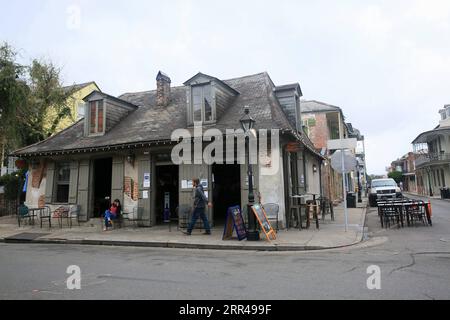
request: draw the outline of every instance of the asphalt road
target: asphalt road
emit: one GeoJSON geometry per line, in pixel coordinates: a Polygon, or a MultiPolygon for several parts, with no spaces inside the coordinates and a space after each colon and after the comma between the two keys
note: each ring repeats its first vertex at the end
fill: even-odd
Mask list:
{"type": "Polygon", "coordinates": [[[420,226],[408,228],[384,230],[380,228],[375,209],[368,212],[369,241],[357,246],[345,249],[316,252],[247,252],[91,246],[0,244],[0,299],[211,299],[419,299],[450,299],[450,202],[433,200],[433,227],[420,226]],[[66,272],[68,265],[78,265],[81,270],[81,290],[68,290],[65,280],[70,276],[66,272]],[[381,272],[380,283],[381,289],[368,290],[367,285],[367,267],[377,265],[381,272]]]}

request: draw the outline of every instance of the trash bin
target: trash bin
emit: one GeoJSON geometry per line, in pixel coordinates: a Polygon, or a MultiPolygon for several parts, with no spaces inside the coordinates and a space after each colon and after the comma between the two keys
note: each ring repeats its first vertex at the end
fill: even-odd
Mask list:
{"type": "Polygon", "coordinates": [[[346,197],[347,203],[347,208],[356,208],[356,195],[353,193],[347,193],[347,199],[346,197]]]}
{"type": "Polygon", "coordinates": [[[441,199],[450,199],[450,189],[449,187],[445,187],[440,189],[441,193],[441,199]]]}

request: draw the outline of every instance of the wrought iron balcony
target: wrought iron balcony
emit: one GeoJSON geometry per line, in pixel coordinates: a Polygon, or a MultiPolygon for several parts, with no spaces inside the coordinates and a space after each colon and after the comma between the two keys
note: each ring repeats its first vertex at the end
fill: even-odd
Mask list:
{"type": "Polygon", "coordinates": [[[426,154],[421,154],[416,157],[415,161],[416,167],[429,163],[436,162],[450,162],[450,153],[428,153],[426,154]]]}

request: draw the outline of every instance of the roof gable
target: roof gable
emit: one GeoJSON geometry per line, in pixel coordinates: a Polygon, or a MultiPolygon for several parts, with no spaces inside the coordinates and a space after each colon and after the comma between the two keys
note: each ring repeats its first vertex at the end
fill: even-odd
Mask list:
{"type": "Polygon", "coordinates": [[[233,88],[231,87],[223,81],[216,78],[200,72],[198,72],[198,73],[183,83],[185,86],[203,84],[209,83],[213,81],[214,81],[222,85],[228,89],[232,91],[232,93],[237,94],[235,95],[239,94],[239,92],[233,88]]]}

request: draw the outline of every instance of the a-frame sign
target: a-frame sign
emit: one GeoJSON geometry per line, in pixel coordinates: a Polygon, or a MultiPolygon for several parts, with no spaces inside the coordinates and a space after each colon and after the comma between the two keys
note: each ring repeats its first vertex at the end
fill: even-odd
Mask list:
{"type": "Polygon", "coordinates": [[[244,240],[247,236],[247,232],[240,208],[240,206],[228,207],[227,213],[224,230],[223,236],[223,240],[231,239],[233,234],[233,230],[235,230],[239,241],[244,240]]]}

